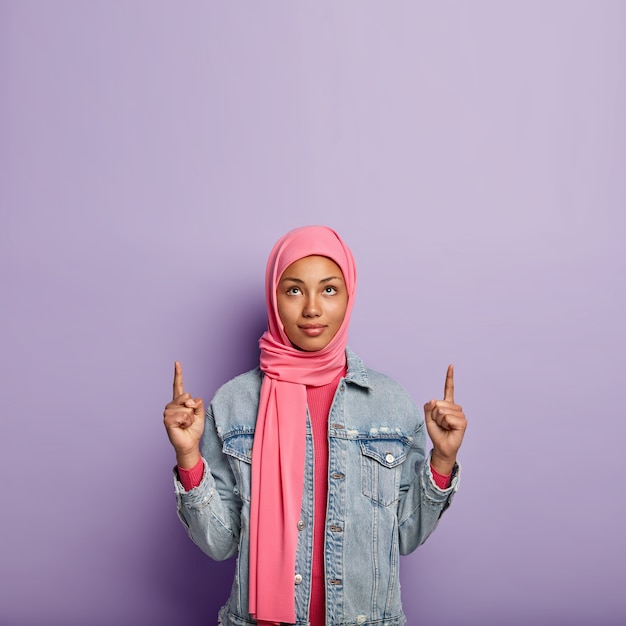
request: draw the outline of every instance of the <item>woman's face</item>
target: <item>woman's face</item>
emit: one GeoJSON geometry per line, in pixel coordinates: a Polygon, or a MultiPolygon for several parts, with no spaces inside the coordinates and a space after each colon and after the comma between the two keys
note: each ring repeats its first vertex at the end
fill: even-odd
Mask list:
{"type": "Polygon", "coordinates": [[[345,316],[348,302],[348,294],[343,275],[338,265],[329,258],[321,256],[308,256],[298,260],[287,267],[281,277],[277,287],[277,303],[279,315],[286,334],[292,344],[303,351],[318,351],[327,346],[339,329],[345,316]]]}

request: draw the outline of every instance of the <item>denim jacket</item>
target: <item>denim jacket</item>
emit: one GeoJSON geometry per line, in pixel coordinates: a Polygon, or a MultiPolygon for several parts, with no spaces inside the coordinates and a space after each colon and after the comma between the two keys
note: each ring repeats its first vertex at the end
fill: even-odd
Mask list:
{"type": "MultiPolygon", "coordinates": [[[[401,605],[399,575],[399,554],[409,554],[431,534],[457,489],[460,473],[456,466],[450,488],[442,491],[434,484],[425,452],[426,436],[423,417],[413,401],[400,385],[386,376],[368,369],[355,354],[347,350],[348,373],[340,381],[331,406],[328,423],[329,458],[327,511],[325,537],[326,621],[327,626],[375,625],[380,626],[402,626],[406,621],[401,605]]],[[[248,612],[249,533],[252,448],[262,375],[258,368],[233,379],[219,389],[207,410],[205,429],[201,447],[206,469],[201,484],[187,493],[175,477],[178,514],[193,541],[213,559],[220,560],[238,554],[235,577],[229,601],[220,611],[220,623],[226,626],[247,626],[255,624],[248,612]]],[[[304,488],[294,578],[294,588],[297,626],[307,626],[310,591],[313,536],[313,447],[310,421],[307,416],[304,488]]]]}

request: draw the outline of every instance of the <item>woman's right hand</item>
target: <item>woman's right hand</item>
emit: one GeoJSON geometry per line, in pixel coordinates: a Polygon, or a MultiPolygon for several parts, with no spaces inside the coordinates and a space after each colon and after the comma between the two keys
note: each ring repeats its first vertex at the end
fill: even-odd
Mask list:
{"type": "Polygon", "coordinates": [[[202,398],[192,398],[190,394],[184,392],[182,369],[180,362],[175,362],[175,368],[173,386],[173,400],[165,406],[164,414],[164,424],[170,441],[175,449],[178,466],[184,469],[192,469],[200,460],[200,442],[204,429],[205,410],[202,398]]]}

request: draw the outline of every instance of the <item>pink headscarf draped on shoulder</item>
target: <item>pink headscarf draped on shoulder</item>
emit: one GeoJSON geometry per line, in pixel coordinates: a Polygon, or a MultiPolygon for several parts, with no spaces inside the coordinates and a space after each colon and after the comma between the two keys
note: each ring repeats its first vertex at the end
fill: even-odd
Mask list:
{"type": "Polygon", "coordinates": [[[345,352],[350,315],[353,307],[356,284],[356,267],[350,250],[331,228],[320,226],[307,226],[290,231],[277,242],[269,256],[266,272],[266,298],[268,313],[268,329],[260,339],[260,368],[264,372],[253,447],[249,578],[249,611],[259,623],[296,623],[294,586],[295,562],[304,478],[306,431],[306,386],[320,386],[329,383],[342,372],[346,362],[345,352]],[[333,260],[341,269],[348,292],[348,304],[344,320],[337,333],[324,349],[314,352],[306,352],[293,347],[285,333],[278,312],[276,294],[277,286],[285,269],[300,258],[313,255],[325,256],[333,260]]]}

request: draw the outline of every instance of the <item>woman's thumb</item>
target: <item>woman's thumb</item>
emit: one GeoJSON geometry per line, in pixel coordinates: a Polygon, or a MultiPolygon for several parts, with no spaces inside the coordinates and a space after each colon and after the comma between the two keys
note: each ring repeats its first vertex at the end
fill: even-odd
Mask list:
{"type": "Polygon", "coordinates": [[[204,418],[204,414],[205,412],[203,400],[202,398],[196,398],[194,399],[195,405],[194,412],[194,416],[204,418]]]}

